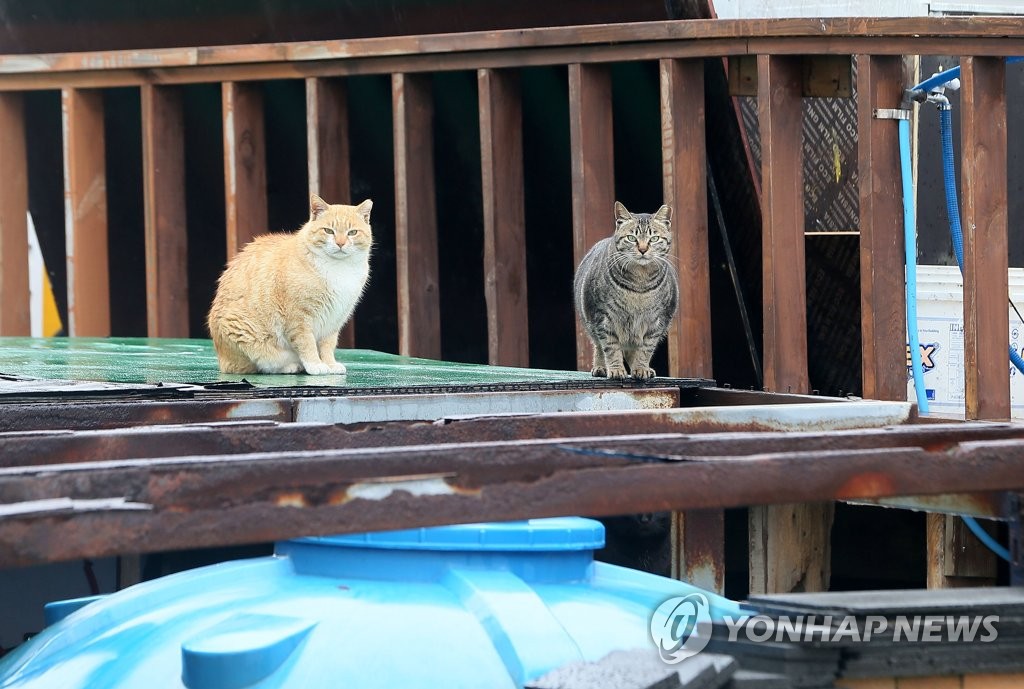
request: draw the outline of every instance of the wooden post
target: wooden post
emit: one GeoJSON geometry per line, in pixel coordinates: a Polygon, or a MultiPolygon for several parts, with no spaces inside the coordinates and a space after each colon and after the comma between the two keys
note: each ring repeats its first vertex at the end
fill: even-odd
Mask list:
{"type": "MultiPolygon", "coordinates": [[[[672,207],[673,244],[680,284],[680,308],[668,335],[669,376],[712,378],[712,362],[706,164],[704,82],[703,60],[662,59],[660,63],[660,79],[664,202],[672,207]]],[[[674,513],[672,522],[673,536],[672,576],[720,593],[724,591],[724,510],[693,510],[674,513]]]]}
{"type": "Polygon", "coordinates": [[[257,83],[224,82],[222,86],[225,177],[225,201],[227,254],[228,260],[256,236],[268,231],[266,173],[265,128],[262,91],[257,83]]]}
{"type": "Polygon", "coordinates": [[[441,357],[441,344],[437,224],[433,154],[433,102],[431,78],[429,74],[393,74],[392,79],[396,209],[396,245],[399,321],[399,350],[402,355],[437,359],[441,357]]]}
{"type": "Polygon", "coordinates": [[[63,147],[65,182],[65,218],[69,335],[78,336],[106,337],[111,334],[110,318],[107,199],[105,161],[104,106],[101,91],[67,88],[62,91],[63,147]]]}
{"type": "MultiPolygon", "coordinates": [[[[762,150],[763,228],[764,368],[765,387],[772,392],[809,393],[807,352],[806,297],[802,155],[802,65],[800,57],[759,55],[758,60],[758,108],[762,150]]],[[[835,508],[830,504],[760,506],[749,510],[750,566],[750,593],[826,590],[830,572],[829,534],[835,508]]]]}
{"type": "Polygon", "coordinates": [[[903,209],[897,120],[874,118],[874,109],[896,109],[902,100],[904,84],[909,83],[901,57],[860,55],[858,59],[858,161],[859,177],[861,302],[862,340],[862,393],[864,398],[886,400],[906,400],[906,304],[904,286],[904,240],[902,224],[903,209]]]}
{"type": "Polygon", "coordinates": [[[182,98],[179,88],[147,85],[141,87],[144,204],[147,294],[147,330],[150,337],[187,338],[189,333],[186,208],[185,203],[184,122],[182,98]]]}
{"type": "MultiPolygon", "coordinates": [[[[340,79],[316,78],[306,78],[307,151],[309,191],[334,204],[351,204],[347,95],[344,81],[340,79]]],[[[350,349],[355,347],[355,334],[354,319],[350,319],[339,334],[338,347],[350,349]]]]}
{"type": "MultiPolygon", "coordinates": [[[[1007,110],[1005,86],[1005,61],[1001,58],[964,57],[961,61],[961,143],[962,159],[961,172],[964,273],[964,335],[965,413],[967,419],[1009,420],[1010,415],[1009,366],[1007,359],[1009,334],[1008,309],[1007,142],[1007,110]]],[[[928,587],[936,588],[995,584],[997,569],[995,557],[965,527],[960,518],[943,515],[928,515],[928,587]]]]}
{"type": "MultiPolygon", "coordinates": [[[[612,118],[612,88],[610,71],[606,65],[572,64],[568,66],[569,92],[574,258],[576,267],[594,243],[612,234],[614,227],[614,158],[612,118]]],[[[592,361],[592,345],[577,318],[577,365],[580,370],[590,370],[592,361]]]]}
{"type": "Polygon", "coordinates": [[[522,108],[518,73],[504,70],[480,69],[478,73],[484,230],[484,254],[485,294],[487,309],[489,363],[493,365],[529,366],[529,346],[526,250],[522,133],[522,108]]]}
{"type": "Polygon", "coordinates": [[[27,220],[28,202],[27,163],[23,101],[21,93],[2,93],[0,97],[0,166],[0,306],[0,336],[29,336],[31,332],[29,275],[28,268],[28,233],[27,220]]]}

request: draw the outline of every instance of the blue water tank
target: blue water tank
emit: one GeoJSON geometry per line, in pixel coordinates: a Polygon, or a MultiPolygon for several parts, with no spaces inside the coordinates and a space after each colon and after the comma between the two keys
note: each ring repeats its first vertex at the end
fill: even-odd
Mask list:
{"type": "Polygon", "coordinates": [[[54,623],[0,662],[0,686],[62,689],[107,688],[271,689],[462,687],[513,688],[571,661],[596,660],[615,650],[653,647],[648,628],[652,613],[665,599],[701,591],[710,601],[712,618],[742,613],[736,603],[675,580],[594,561],[593,550],[603,547],[604,531],[600,522],[579,518],[556,518],[505,523],[464,525],[393,532],[298,539],[277,544],[274,556],[208,566],[143,583],[108,596],[49,604],[46,618],[54,623]]]}

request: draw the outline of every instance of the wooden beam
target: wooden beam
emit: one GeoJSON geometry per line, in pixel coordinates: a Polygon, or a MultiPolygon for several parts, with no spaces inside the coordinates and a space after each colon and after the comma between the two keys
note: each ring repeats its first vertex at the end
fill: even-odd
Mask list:
{"type": "Polygon", "coordinates": [[[802,104],[801,95],[802,65],[797,57],[758,56],[759,80],[758,111],[762,146],[763,234],[762,240],[764,312],[764,383],[768,391],[799,393],[809,393],[807,350],[806,297],[802,155],[802,104]]]}
{"type": "MultiPolygon", "coordinates": [[[[1005,86],[1005,64],[1002,59],[966,57],[961,59],[961,152],[961,187],[963,194],[961,221],[963,231],[965,412],[968,419],[1008,420],[1010,415],[1009,367],[1007,359],[1009,334],[1008,307],[1007,143],[1007,110],[1005,86]]],[[[927,522],[928,568],[927,582],[930,589],[993,584],[998,570],[995,556],[968,532],[961,519],[944,515],[929,514],[927,522]]]]}
{"type": "Polygon", "coordinates": [[[108,222],[105,159],[104,106],[102,92],[68,88],[62,91],[63,148],[65,187],[65,218],[69,336],[107,337],[111,334],[108,247],[108,222]]]}
{"type": "Polygon", "coordinates": [[[529,366],[529,345],[525,215],[521,96],[518,72],[478,70],[484,232],[484,263],[488,332],[488,360],[491,365],[529,366]]]}
{"type": "Polygon", "coordinates": [[[437,222],[433,157],[433,106],[432,83],[430,75],[393,74],[392,79],[396,209],[396,246],[399,322],[399,353],[405,356],[416,356],[436,359],[441,357],[441,343],[437,222]]]}
{"type": "Polygon", "coordinates": [[[31,334],[30,300],[28,262],[28,229],[27,224],[28,196],[26,140],[23,99],[20,93],[0,94],[0,168],[0,253],[0,336],[27,336],[31,334]]]}
{"type": "Polygon", "coordinates": [[[961,60],[962,151],[961,184],[963,195],[962,219],[964,268],[964,324],[966,415],[968,419],[1008,420],[1010,415],[1009,366],[1007,358],[1009,335],[1008,310],[1007,146],[1007,112],[1004,59],[966,57],[961,60]]]}
{"type": "MultiPolygon", "coordinates": [[[[802,154],[802,64],[800,58],[759,55],[758,60],[758,110],[762,147],[763,282],[764,314],[764,381],[768,391],[809,393],[807,343],[802,154]]],[[[835,507],[828,503],[756,507],[749,510],[750,568],[750,593],[827,590],[830,573],[830,531],[835,507]]]]}
{"type": "Polygon", "coordinates": [[[144,85],[141,90],[143,149],[143,171],[147,298],[147,332],[150,337],[189,337],[189,320],[186,213],[185,198],[184,121],[182,95],[178,88],[144,85]]]}
{"type": "MultiPolygon", "coordinates": [[[[614,161],[611,75],[608,67],[584,64],[570,64],[568,68],[569,81],[570,137],[571,155],[574,264],[578,266],[585,254],[597,241],[611,235],[614,227],[614,161]]],[[[592,344],[576,318],[577,365],[580,370],[590,370],[592,361],[592,344]]]]}
{"type": "Polygon", "coordinates": [[[906,400],[906,304],[904,288],[904,244],[902,223],[903,211],[897,120],[874,118],[873,110],[897,108],[902,100],[904,84],[908,83],[901,58],[860,55],[858,59],[858,161],[859,177],[862,365],[862,395],[867,399],[906,400]]]}
{"type": "MultiPolygon", "coordinates": [[[[307,152],[309,191],[318,195],[331,204],[351,204],[347,93],[344,81],[339,79],[308,78],[306,82],[307,152]]],[[[354,319],[350,319],[339,334],[338,347],[350,349],[355,347],[355,334],[354,319]]]]}
{"type": "Polygon", "coordinates": [[[265,128],[262,90],[258,84],[225,81],[222,85],[223,116],[226,235],[228,260],[257,235],[268,231],[266,172],[265,128]]]}
{"type": "MultiPolygon", "coordinates": [[[[664,203],[672,207],[673,247],[678,269],[680,292],[680,309],[670,328],[667,342],[669,376],[713,378],[710,300],[710,272],[708,250],[708,224],[705,133],[704,70],[703,60],[667,60],[660,60],[661,125],[664,203]]],[[[672,515],[673,545],[672,576],[720,593],[724,591],[724,510],[700,510],[672,515]]]]}
{"type": "Polygon", "coordinates": [[[663,180],[664,202],[672,207],[673,246],[677,262],[680,290],[680,308],[668,335],[669,375],[681,377],[712,378],[710,275],[708,251],[708,228],[703,61],[661,60],[660,66],[663,180]]]}

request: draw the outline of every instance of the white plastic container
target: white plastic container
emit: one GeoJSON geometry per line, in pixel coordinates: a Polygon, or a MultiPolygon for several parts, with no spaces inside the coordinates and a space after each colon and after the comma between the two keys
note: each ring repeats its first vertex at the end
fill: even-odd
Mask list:
{"type": "MultiPolygon", "coordinates": [[[[918,266],[918,331],[924,371],[924,382],[931,412],[964,417],[965,395],[963,321],[963,281],[957,266],[918,266]]],[[[1024,418],[1024,377],[1006,358],[1006,364],[1010,371],[1011,413],[1014,418],[1024,418]]],[[[1015,304],[1024,312],[1024,269],[1012,267],[1009,271],[1009,293],[1015,304]]],[[[1007,343],[1021,353],[1024,348],[1024,325],[1011,310],[1007,343]]],[[[910,366],[909,342],[907,348],[907,370],[908,400],[917,401],[910,366]]]]}

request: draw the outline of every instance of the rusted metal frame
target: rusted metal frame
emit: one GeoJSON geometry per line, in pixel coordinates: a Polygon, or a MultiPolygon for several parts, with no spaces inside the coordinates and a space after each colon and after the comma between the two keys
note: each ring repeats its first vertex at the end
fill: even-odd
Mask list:
{"type": "Polygon", "coordinates": [[[121,70],[164,67],[187,67],[285,61],[300,61],[420,54],[436,59],[446,53],[492,49],[516,49],[563,46],[567,44],[600,46],[608,43],[663,42],[682,40],[812,38],[819,39],[864,38],[890,44],[900,40],[943,42],[966,39],[1005,38],[1024,38],[1019,25],[1010,17],[921,18],[869,18],[697,20],[585,25],[368,38],[332,41],[313,41],[159,49],[143,51],[125,50],[8,56],[0,57],[1,74],[67,72],[92,69],[121,70]]]}
{"type": "Polygon", "coordinates": [[[601,516],[647,511],[718,508],[752,504],[830,499],[876,498],[908,493],[940,494],[958,490],[987,491],[1019,486],[1024,480],[1024,459],[1020,440],[965,444],[952,452],[929,452],[920,448],[745,455],[677,462],[642,462],[569,453],[557,444],[520,443],[256,455],[110,463],[0,475],[0,567],[128,552],[266,541],[297,536],[573,514],[601,516]]]}
{"type": "MultiPolygon", "coordinates": [[[[350,163],[348,127],[348,106],[346,85],[342,79],[308,78],[306,83],[307,154],[309,191],[332,204],[350,204],[350,163]]],[[[339,334],[338,346],[344,349],[355,348],[355,332],[354,319],[350,319],[339,334]]]]}
{"type": "Polygon", "coordinates": [[[262,89],[259,84],[239,82],[224,82],[222,87],[226,236],[228,259],[232,257],[256,236],[268,231],[265,126],[262,89]]]}
{"type": "MultiPolygon", "coordinates": [[[[791,417],[784,416],[770,420],[760,410],[739,408],[593,411],[449,418],[433,422],[367,422],[347,424],[281,423],[257,420],[73,432],[62,428],[46,431],[0,433],[0,467],[115,459],[220,454],[250,451],[274,451],[389,446],[635,434],[770,431],[820,431],[899,424],[902,420],[883,405],[879,417],[870,413],[874,404],[853,404],[842,420],[833,417],[827,421],[810,407],[791,417]]],[[[977,429],[981,437],[1006,437],[1001,427],[977,429]]],[[[925,435],[935,444],[947,429],[929,429],[925,435]]],[[[899,437],[908,443],[903,427],[885,437],[899,437]]],[[[969,428],[956,437],[971,437],[969,428]]]]}
{"type": "Polygon", "coordinates": [[[961,170],[964,279],[964,355],[966,415],[970,419],[1008,419],[1010,414],[1009,365],[1007,361],[1007,346],[1009,339],[1008,294],[1007,165],[1007,113],[1004,59],[966,57],[961,60],[961,81],[962,163],[961,170]]]}
{"type": "Polygon", "coordinates": [[[150,337],[189,337],[186,207],[185,202],[185,166],[184,117],[182,95],[179,88],[147,85],[141,87],[144,209],[146,260],[147,332],[150,337]]]}
{"type": "Polygon", "coordinates": [[[523,164],[522,105],[518,72],[482,69],[478,71],[484,236],[484,288],[487,307],[488,359],[490,365],[529,366],[529,341],[524,179],[523,164]]]}
{"type": "Polygon", "coordinates": [[[438,359],[442,356],[441,340],[438,243],[433,144],[433,104],[432,81],[430,75],[414,75],[397,73],[392,75],[392,95],[394,136],[396,215],[395,219],[398,303],[399,354],[438,359]]]}
{"type": "Polygon", "coordinates": [[[618,62],[715,57],[750,54],[803,55],[814,53],[895,55],[908,54],[932,55],[973,54],[1012,56],[1024,53],[1024,39],[1000,37],[948,38],[909,37],[898,40],[874,36],[825,38],[812,36],[804,38],[709,38],[636,43],[624,42],[532,48],[483,50],[421,55],[390,55],[295,62],[260,62],[235,64],[142,68],[123,70],[87,70],[50,73],[0,74],[0,91],[23,91],[58,89],[63,87],[102,88],[137,86],[147,83],[164,85],[367,75],[512,68],[563,65],[579,63],[598,64],[618,62]]]}
{"type": "Polygon", "coordinates": [[[290,422],[293,418],[294,399],[265,398],[256,400],[185,400],[169,402],[140,401],[33,403],[0,403],[0,432],[18,432],[55,429],[65,431],[122,428],[144,425],[193,423],[237,419],[261,419],[290,422]]]}
{"type": "Polygon", "coordinates": [[[28,177],[25,120],[22,93],[0,94],[0,162],[0,256],[0,336],[27,336],[31,334],[27,213],[28,209],[28,177]]]}
{"type": "MultiPolygon", "coordinates": [[[[612,234],[614,226],[614,205],[615,199],[611,72],[604,65],[577,64],[568,65],[569,95],[573,240],[574,265],[578,266],[589,249],[597,242],[612,234]]],[[[576,321],[577,367],[581,370],[590,370],[593,359],[592,345],[577,317],[576,321]]]]}
{"type": "Polygon", "coordinates": [[[68,320],[68,333],[72,336],[109,336],[111,332],[110,315],[110,285],[108,252],[107,201],[103,94],[99,91],[65,88],[62,92],[63,148],[68,320]]]}
{"type": "Polygon", "coordinates": [[[904,242],[901,223],[902,211],[897,120],[875,118],[875,110],[896,108],[901,103],[906,79],[903,58],[859,55],[857,59],[858,71],[858,169],[871,172],[859,175],[862,366],[862,395],[869,399],[906,400],[906,354],[904,346],[906,327],[906,304],[903,287],[904,242]]]}

